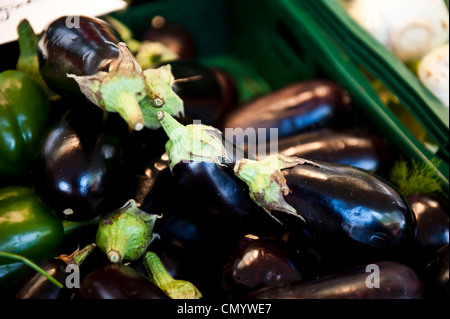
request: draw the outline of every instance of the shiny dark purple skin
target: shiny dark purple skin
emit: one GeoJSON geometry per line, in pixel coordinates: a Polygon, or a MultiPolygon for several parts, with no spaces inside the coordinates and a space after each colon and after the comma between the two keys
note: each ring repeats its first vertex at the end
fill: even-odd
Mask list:
{"type": "Polygon", "coordinates": [[[245,130],[250,128],[258,132],[258,129],[266,129],[266,143],[270,138],[270,128],[277,129],[279,138],[301,132],[331,125],[340,121],[343,119],[343,115],[348,114],[351,108],[351,102],[348,94],[344,89],[334,82],[327,80],[309,80],[295,83],[266,95],[261,96],[240,106],[225,119],[224,128],[240,129],[245,130]]]}
{"type": "Polygon", "coordinates": [[[424,299],[424,289],[423,284],[418,275],[409,267],[403,264],[391,261],[381,261],[370,265],[358,266],[325,276],[316,280],[290,283],[279,286],[260,289],[247,295],[247,299],[424,299]],[[372,267],[378,267],[379,271],[377,277],[374,268],[372,267]],[[378,283],[378,289],[374,285],[378,283]]]}
{"type": "Polygon", "coordinates": [[[278,222],[271,217],[259,206],[250,198],[248,188],[246,184],[235,176],[233,170],[226,166],[214,163],[190,161],[192,162],[180,162],[173,167],[172,173],[182,189],[187,193],[192,205],[188,213],[200,215],[203,221],[207,224],[209,229],[221,242],[221,246],[226,247],[229,252],[239,239],[249,233],[257,235],[263,234],[270,234],[279,231],[281,226],[278,222]]]}
{"type": "Polygon", "coordinates": [[[126,147],[128,139],[128,129],[115,114],[109,114],[108,119],[104,121],[105,114],[93,104],[86,104],[70,110],[54,125],[43,139],[39,147],[32,171],[32,178],[34,189],[44,202],[50,206],[60,217],[73,221],[84,221],[119,208],[130,198],[130,185],[132,176],[129,172],[129,168],[126,155],[126,147]]]}
{"type": "Polygon", "coordinates": [[[110,264],[96,270],[85,277],[82,281],[76,297],[80,299],[170,299],[159,287],[154,284],[146,277],[129,266],[122,264],[110,264]]]}
{"type": "Polygon", "coordinates": [[[113,45],[119,42],[118,38],[107,23],[101,19],[83,16],[75,16],[71,17],[63,16],[51,22],[45,29],[40,36],[38,44],[38,49],[40,65],[40,72],[47,85],[56,92],[60,94],[81,94],[79,87],[75,80],[66,76],[67,73],[80,76],[87,75],[92,75],[101,70],[106,70],[111,61],[118,57],[118,48],[113,45]]]}
{"type": "Polygon", "coordinates": [[[380,250],[391,250],[408,244],[414,239],[416,232],[416,225],[414,215],[407,201],[398,191],[382,178],[371,173],[349,165],[314,161],[283,170],[282,171],[291,192],[284,197],[286,201],[307,221],[286,226],[293,232],[300,231],[305,227],[313,242],[330,247],[345,249],[350,247],[380,250]]]}
{"type": "Polygon", "coordinates": [[[65,287],[60,288],[39,273],[34,271],[20,281],[20,288],[13,298],[16,299],[69,299],[72,294],[77,290],[66,287],[66,280],[69,275],[73,273],[73,269],[67,269],[67,264],[60,259],[55,258],[39,265],[41,269],[53,277],[65,287]]]}
{"type": "Polygon", "coordinates": [[[419,246],[430,254],[434,254],[439,249],[444,246],[449,244],[449,216],[450,208],[449,204],[439,197],[425,194],[408,195],[406,198],[410,204],[415,216],[417,224],[417,235],[416,240],[419,246]]]}
{"type": "Polygon", "coordinates": [[[252,291],[265,287],[275,286],[294,281],[299,281],[305,279],[299,266],[301,261],[300,254],[284,241],[278,238],[272,238],[268,237],[260,238],[252,236],[246,236],[238,242],[235,250],[227,263],[223,268],[222,275],[222,287],[229,293],[230,297],[237,297],[242,296],[252,291]]]}
{"type": "MultiPolygon", "coordinates": [[[[357,167],[377,173],[381,173],[386,172],[392,163],[392,153],[389,146],[379,137],[369,133],[357,130],[340,130],[328,128],[324,128],[310,132],[306,132],[278,139],[278,153],[287,156],[294,156],[312,160],[345,164],[357,167]]],[[[270,144],[266,153],[269,154],[270,150],[270,144]]]]}

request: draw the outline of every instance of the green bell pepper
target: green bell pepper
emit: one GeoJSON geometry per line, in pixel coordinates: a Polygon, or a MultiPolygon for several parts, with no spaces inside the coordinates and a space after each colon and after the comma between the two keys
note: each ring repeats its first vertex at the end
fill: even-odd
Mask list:
{"type": "MultiPolygon", "coordinates": [[[[19,255],[35,262],[37,262],[56,255],[60,245],[64,236],[64,230],[62,222],[38,197],[30,187],[15,185],[0,188],[0,251],[19,255]]],[[[29,268],[24,263],[15,261],[4,257],[0,257],[0,291],[13,282],[29,268]]]]}
{"type": "Polygon", "coordinates": [[[18,70],[7,70],[0,73],[0,180],[9,180],[26,176],[30,170],[31,162],[38,144],[46,129],[50,115],[50,103],[46,94],[40,85],[28,75],[18,70]]]}

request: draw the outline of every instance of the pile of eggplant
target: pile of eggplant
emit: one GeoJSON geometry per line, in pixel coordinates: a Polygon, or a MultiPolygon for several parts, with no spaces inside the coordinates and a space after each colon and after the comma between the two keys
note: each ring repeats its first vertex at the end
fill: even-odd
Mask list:
{"type": "MultiPolygon", "coordinates": [[[[67,28],[65,16],[53,21],[37,38],[39,73],[45,84],[52,107],[47,130],[38,143],[27,183],[64,226],[64,236],[59,239],[53,258],[37,259],[40,271],[30,269],[1,287],[1,296],[12,299],[293,299],[406,299],[449,298],[448,265],[449,226],[448,203],[440,193],[405,193],[391,174],[403,156],[360,114],[355,115],[353,101],[344,88],[329,79],[312,79],[294,83],[245,102],[239,101],[239,91],[232,76],[224,70],[204,65],[195,57],[193,38],[180,26],[149,30],[147,39],[130,39],[105,20],[81,16],[79,28],[67,28]],[[143,69],[136,58],[140,44],[151,42],[178,43],[170,58],[150,56],[155,62],[143,69]],[[47,273],[63,285],[58,286],[41,272],[47,273]]],[[[6,264],[6,253],[0,262],[6,264]]]]}

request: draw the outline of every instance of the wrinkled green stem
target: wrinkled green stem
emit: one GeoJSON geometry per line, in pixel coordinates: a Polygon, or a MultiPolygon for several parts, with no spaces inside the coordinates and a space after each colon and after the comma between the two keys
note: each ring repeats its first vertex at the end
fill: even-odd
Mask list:
{"type": "Polygon", "coordinates": [[[107,111],[116,112],[128,123],[131,129],[138,131],[144,129],[144,121],[140,107],[140,106],[136,99],[134,92],[119,89],[115,91],[113,90],[110,91],[110,95],[106,109],[107,111]]]}
{"type": "Polygon", "coordinates": [[[63,285],[50,275],[47,273],[37,265],[30,260],[25,257],[16,254],[0,251],[0,256],[3,257],[20,261],[22,262],[45,277],[59,288],[63,288],[63,285]]]}
{"type": "Polygon", "coordinates": [[[148,251],[144,256],[144,266],[152,282],[153,282],[171,298],[174,299],[198,299],[202,298],[200,291],[191,283],[187,281],[175,279],[168,273],[164,266],[159,258],[156,253],[148,251]]]}
{"type": "Polygon", "coordinates": [[[95,243],[91,243],[83,248],[82,250],[78,249],[75,251],[70,255],[61,255],[57,258],[62,260],[67,264],[75,264],[79,266],[80,266],[85,259],[90,255],[97,246],[95,243]]]}

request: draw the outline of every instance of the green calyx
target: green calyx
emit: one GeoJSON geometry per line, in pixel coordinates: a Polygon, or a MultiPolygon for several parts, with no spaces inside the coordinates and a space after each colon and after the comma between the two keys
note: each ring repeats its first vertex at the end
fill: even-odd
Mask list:
{"type": "Polygon", "coordinates": [[[271,216],[279,222],[271,213],[273,211],[278,211],[287,213],[298,217],[304,220],[297,212],[294,208],[285,201],[284,196],[290,193],[289,187],[287,186],[286,181],[281,170],[292,167],[297,165],[306,163],[306,160],[295,157],[289,157],[276,154],[269,156],[262,160],[256,160],[242,159],[237,162],[234,168],[235,175],[245,182],[249,188],[251,198],[271,216]]]}
{"type": "Polygon", "coordinates": [[[147,96],[147,89],[144,76],[141,68],[133,55],[127,47],[125,43],[119,43],[117,46],[119,50],[119,54],[118,58],[112,61],[108,71],[100,71],[93,75],[85,76],[77,76],[73,74],[68,74],[67,76],[76,80],[80,87],[81,92],[92,102],[105,111],[116,112],[125,120],[130,128],[134,130],[140,130],[144,128],[144,121],[139,102],[147,96]]]}
{"type": "Polygon", "coordinates": [[[137,260],[145,251],[154,238],[153,230],[155,222],[160,216],[149,214],[139,209],[134,200],[129,200],[123,207],[111,213],[100,221],[96,236],[96,243],[99,248],[107,257],[111,263],[120,263],[125,260],[132,261],[137,260]]]}
{"type": "Polygon", "coordinates": [[[183,100],[173,91],[173,86],[175,79],[171,71],[171,65],[166,65],[155,69],[148,69],[143,72],[144,73],[146,85],[149,93],[147,97],[142,100],[140,104],[146,127],[153,129],[161,127],[160,123],[157,118],[157,111],[163,111],[173,116],[184,115],[184,107],[183,100]]]}
{"type": "Polygon", "coordinates": [[[150,280],[154,283],[172,299],[198,299],[202,298],[201,292],[197,289],[195,285],[188,281],[176,279],[173,278],[167,271],[159,258],[156,253],[148,251],[144,256],[144,266],[148,275],[150,280]]]}
{"type": "Polygon", "coordinates": [[[157,117],[170,140],[166,144],[166,152],[169,157],[170,161],[169,165],[171,170],[177,164],[184,161],[187,162],[191,161],[204,162],[208,162],[222,164],[225,160],[229,160],[224,146],[221,140],[211,133],[222,133],[212,126],[200,124],[192,124],[185,126],[181,124],[170,115],[163,111],[158,111],[157,117]]]}

